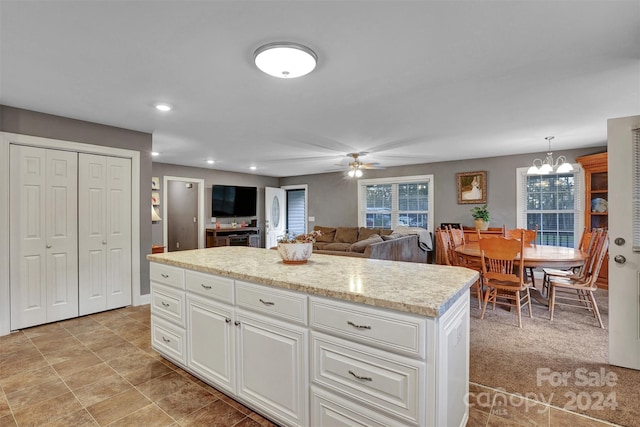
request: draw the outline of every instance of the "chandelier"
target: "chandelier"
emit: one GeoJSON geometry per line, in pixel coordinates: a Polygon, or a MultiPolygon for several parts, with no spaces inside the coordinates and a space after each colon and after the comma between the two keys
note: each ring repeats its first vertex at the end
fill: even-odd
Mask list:
{"type": "Polygon", "coordinates": [[[567,161],[565,156],[559,156],[554,162],[553,153],[551,150],[551,140],[553,140],[555,136],[549,136],[544,138],[548,141],[549,148],[545,160],[535,159],[532,166],[528,169],[527,174],[549,174],[555,170],[558,173],[567,173],[573,171],[573,166],[567,161]]]}

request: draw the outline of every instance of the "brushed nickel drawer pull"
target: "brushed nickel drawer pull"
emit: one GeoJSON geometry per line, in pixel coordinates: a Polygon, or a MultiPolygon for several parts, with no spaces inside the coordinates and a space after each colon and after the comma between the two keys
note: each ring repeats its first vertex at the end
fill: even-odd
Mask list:
{"type": "Polygon", "coordinates": [[[161,273],[161,276],[164,278],[169,278],[169,275],[164,273],[161,273]]]}
{"type": "Polygon", "coordinates": [[[162,337],[163,341],[167,343],[170,343],[171,341],[172,340],[165,338],[163,335],[162,337]]]}
{"type": "Polygon", "coordinates": [[[170,307],[170,304],[163,301],[160,303],[165,307],[170,307]]]}
{"type": "Polygon", "coordinates": [[[354,323],[351,321],[347,321],[347,323],[355,328],[360,329],[371,329],[371,326],[363,325],[358,325],[354,323]]]}
{"type": "Polygon", "coordinates": [[[205,289],[209,290],[213,287],[210,285],[201,284],[201,286],[205,289]]]}
{"type": "Polygon", "coordinates": [[[372,381],[372,378],[370,377],[366,377],[360,376],[354,373],[354,372],[350,370],[347,372],[356,378],[360,380],[368,381],[372,381]]]}
{"type": "Polygon", "coordinates": [[[270,306],[276,305],[275,304],[275,302],[267,301],[262,300],[264,299],[259,299],[259,301],[265,305],[270,306]]]}

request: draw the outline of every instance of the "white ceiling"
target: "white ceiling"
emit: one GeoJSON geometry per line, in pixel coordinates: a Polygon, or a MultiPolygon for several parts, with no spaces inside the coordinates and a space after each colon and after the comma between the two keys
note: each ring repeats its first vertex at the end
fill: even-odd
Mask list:
{"type": "Polygon", "coordinates": [[[0,1],[0,104],[153,133],[153,149],[161,153],[154,161],[280,177],[331,171],[347,161],[346,152],[369,151],[362,160],[388,166],[547,151],[545,136],[554,135],[553,150],[604,145],[606,138],[606,119],[640,114],[640,1],[279,1],[0,1]],[[289,40],[311,47],[319,57],[317,69],[305,77],[289,80],[273,78],[260,72],[253,64],[253,51],[264,43],[289,40]],[[176,107],[171,113],[158,113],[151,106],[161,100],[176,107]],[[217,162],[211,166],[204,162],[210,157],[217,162]]]}

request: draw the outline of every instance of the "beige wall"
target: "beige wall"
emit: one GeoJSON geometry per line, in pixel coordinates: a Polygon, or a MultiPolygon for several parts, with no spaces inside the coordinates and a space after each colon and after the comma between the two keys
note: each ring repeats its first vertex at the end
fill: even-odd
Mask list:
{"type": "MultiPolygon", "coordinates": [[[[424,164],[389,168],[384,170],[367,170],[363,178],[377,178],[434,174],[434,223],[436,227],[443,222],[452,222],[472,226],[473,220],[469,211],[475,205],[457,204],[456,174],[462,172],[487,171],[487,203],[491,216],[491,226],[516,226],[516,168],[530,166],[534,158],[543,158],[545,153],[530,154],[424,164]]],[[[310,229],[315,225],[338,226],[356,226],[358,221],[357,214],[357,180],[346,178],[343,173],[325,174],[280,178],[280,185],[308,184],[309,192],[309,216],[315,216],[315,223],[309,223],[310,229]]],[[[603,146],[585,149],[564,150],[556,155],[565,155],[570,162],[577,157],[606,151],[606,141],[603,146]]]]}

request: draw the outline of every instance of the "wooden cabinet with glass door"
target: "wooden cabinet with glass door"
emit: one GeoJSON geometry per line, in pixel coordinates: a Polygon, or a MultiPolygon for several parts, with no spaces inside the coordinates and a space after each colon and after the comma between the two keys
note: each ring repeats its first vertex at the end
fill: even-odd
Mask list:
{"type": "MultiPolygon", "coordinates": [[[[575,160],[583,166],[585,173],[585,225],[590,228],[603,228],[608,229],[608,157],[607,152],[580,157],[575,160]]],[[[608,289],[608,254],[602,266],[598,281],[598,286],[605,289],[608,289]]]]}

